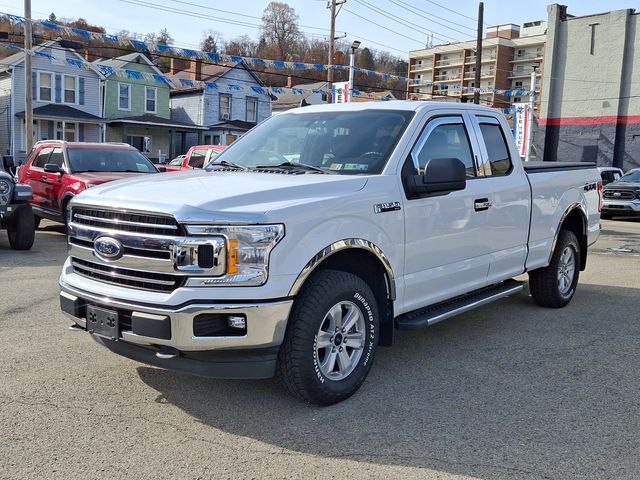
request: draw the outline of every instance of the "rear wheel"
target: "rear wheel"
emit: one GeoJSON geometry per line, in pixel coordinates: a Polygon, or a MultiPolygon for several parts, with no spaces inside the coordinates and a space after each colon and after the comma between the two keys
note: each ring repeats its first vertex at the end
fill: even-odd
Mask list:
{"type": "Polygon", "coordinates": [[[15,250],[27,250],[31,248],[34,242],[35,234],[34,216],[30,205],[26,205],[19,209],[14,215],[7,229],[10,246],[15,250]]]}
{"type": "Polygon", "coordinates": [[[377,305],[371,289],[361,278],[350,273],[331,270],[323,270],[314,275],[308,282],[295,303],[285,338],[279,354],[278,375],[281,381],[293,395],[305,401],[320,405],[330,405],[348,398],[362,385],[371,367],[376,350],[379,319],[377,305]]]}
{"type": "Polygon", "coordinates": [[[533,298],[538,304],[546,307],[557,308],[563,307],[569,303],[573,297],[578,280],[580,268],[580,246],[574,233],[567,230],[560,230],[550,264],[546,267],[529,272],[529,286],[533,298]]]}

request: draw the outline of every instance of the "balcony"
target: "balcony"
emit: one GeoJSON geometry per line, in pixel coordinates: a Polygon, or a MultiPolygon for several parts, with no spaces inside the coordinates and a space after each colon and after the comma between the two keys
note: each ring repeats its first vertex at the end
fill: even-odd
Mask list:
{"type": "Polygon", "coordinates": [[[438,75],[434,77],[433,81],[442,82],[453,82],[458,81],[462,79],[462,77],[459,73],[458,75],[438,75]]]}
{"type": "Polygon", "coordinates": [[[536,61],[542,60],[543,56],[543,53],[525,53],[523,54],[515,54],[510,62],[513,63],[517,62],[536,61]]]}
{"type": "MultiPolygon", "coordinates": [[[[495,61],[496,57],[496,52],[488,54],[483,54],[481,61],[482,63],[487,62],[495,61]]],[[[472,64],[476,62],[476,56],[470,56],[465,59],[465,64],[472,64]]]]}
{"type": "Polygon", "coordinates": [[[436,68],[440,68],[457,65],[462,65],[463,61],[462,58],[457,58],[453,59],[439,60],[435,62],[435,66],[436,68]]]}
{"type": "Polygon", "coordinates": [[[425,63],[421,64],[415,64],[411,67],[410,72],[413,73],[421,72],[430,71],[433,69],[433,65],[430,63],[425,63]]]}
{"type": "MultiPolygon", "coordinates": [[[[530,77],[533,70],[529,68],[530,69],[517,70],[511,71],[508,75],[508,79],[523,78],[530,77]]],[[[541,72],[539,68],[536,73],[536,77],[541,77],[541,72]]]]}
{"type": "MultiPolygon", "coordinates": [[[[486,70],[488,71],[481,71],[481,78],[491,78],[495,76],[495,71],[491,70],[486,70]]],[[[475,72],[471,71],[467,71],[464,75],[464,79],[467,80],[471,80],[475,79],[475,72]]]]}

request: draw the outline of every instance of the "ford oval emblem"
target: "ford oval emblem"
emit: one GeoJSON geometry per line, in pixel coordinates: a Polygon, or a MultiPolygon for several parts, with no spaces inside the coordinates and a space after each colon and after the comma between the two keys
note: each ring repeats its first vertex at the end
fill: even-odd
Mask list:
{"type": "Polygon", "coordinates": [[[98,256],[108,260],[116,260],[122,257],[124,253],[124,249],[121,243],[117,239],[109,237],[101,237],[96,239],[94,243],[94,251],[98,256]]]}

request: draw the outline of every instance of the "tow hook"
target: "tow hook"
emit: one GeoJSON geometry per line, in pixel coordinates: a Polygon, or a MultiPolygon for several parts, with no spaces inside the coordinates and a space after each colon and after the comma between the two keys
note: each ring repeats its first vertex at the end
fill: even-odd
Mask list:
{"type": "Polygon", "coordinates": [[[180,355],[179,354],[180,352],[176,349],[169,347],[161,347],[156,353],[156,357],[160,359],[171,359],[175,358],[180,355]]]}
{"type": "Polygon", "coordinates": [[[79,325],[74,323],[68,327],[69,331],[75,332],[84,331],[85,331],[85,329],[79,325]]]}

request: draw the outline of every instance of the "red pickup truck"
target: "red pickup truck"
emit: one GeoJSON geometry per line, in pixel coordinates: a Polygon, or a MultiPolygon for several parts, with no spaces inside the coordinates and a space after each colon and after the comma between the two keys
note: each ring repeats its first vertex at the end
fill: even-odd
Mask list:
{"type": "Polygon", "coordinates": [[[184,170],[188,170],[198,168],[202,168],[209,163],[226,148],[220,145],[199,145],[190,147],[186,155],[177,158],[171,161],[166,167],[166,172],[172,172],[184,170]]]}
{"type": "Polygon", "coordinates": [[[20,183],[30,185],[33,191],[32,204],[36,229],[42,217],[66,224],[66,206],[73,197],[88,188],[107,182],[142,174],[157,173],[158,169],[134,147],[123,143],[107,143],[69,142],[49,140],[38,142],[29,153],[24,164],[18,168],[18,178],[20,183]]]}

